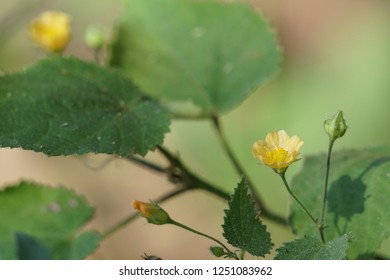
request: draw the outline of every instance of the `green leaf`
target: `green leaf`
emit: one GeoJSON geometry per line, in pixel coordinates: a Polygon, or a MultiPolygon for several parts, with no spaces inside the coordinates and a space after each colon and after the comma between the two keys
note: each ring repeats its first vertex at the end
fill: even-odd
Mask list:
{"type": "Polygon", "coordinates": [[[177,114],[205,116],[232,110],[268,79],[276,73],[280,59],[280,53],[274,34],[261,16],[246,5],[237,3],[224,3],[214,1],[167,0],[125,0],[124,15],[117,31],[117,37],[112,47],[111,64],[122,68],[146,92],[168,103],[174,111],[182,110],[177,114]]]}
{"type": "Polygon", "coordinates": [[[300,239],[290,242],[286,243],[281,247],[276,250],[278,254],[275,258],[277,260],[341,260],[345,258],[349,239],[348,235],[344,235],[340,237],[324,244],[317,238],[306,236],[302,239],[300,239]]]}
{"type": "Polygon", "coordinates": [[[52,258],[50,253],[48,249],[42,244],[31,236],[21,233],[16,233],[17,251],[17,258],[21,260],[51,260],[52,258]]]}
{"type": "Polygon", "coordinates": [[[223,223],[224,236],[231,245],[245,250],[251,254],[257,256],[264,256],[269,253],[272,248],[273,244],[272,244],[269,232],[267,232],[266,227],[257,217],[255,209],[250,197],[248,194],[248,188],[244,178],[238,185],[234,192],[231,200],[229,203],[229,209],[225,210],[224,225],[223,223]]]}
{"type": "Polygon", "coordinates": [[[83,259],[87,256],[93,253],[98,247],[101,240],[101,235],[94,231],[87,231],[79,234],[74,239],[66,240],[62,243],[60,243],[52,250],[55,252],[58,259],[63,259],[76,260],[83,259]]]}
{"type": "Polygon", "coordinates": [[[76,58],[64,58],[57,56],[49,59],[44,59],[29,68],[24,73],[6,75],[0,78],[0,146],[13,148],[18,147],[25,149],[42,152],[48,155],[60,155],[83,154],[91,152],[113,154],[124,156],[136,153],[144,155],[158,144],[162,143],[164,134],[169,130],[169,115],[163,108],[156,103],[143,97],[140,92],[128,79],[118,72],[104,69],[93,63],[84,62],[76,58]]]}
{"type": "Polygon", "coordinates": [[[84,199],[71,191],[62,187],[54,188],[49,187],[27,182],[23,182],[15,186],[10,186],[0,191],[0,259],[14,259],[18,258],[15,243],[15,234],[20,233],[33,237],[35,241],[48,249],[54,259],[65,259],[84,258],[95,249],[100,238],[96,233],[86,232],[78,234],[79,230],[86,222],[90,220],[93,214],[93,209],[89,207],[84,199]]]}
{"type": "Polygon", "coordinates": [[[209,249],[212,254],[216,257],[221,257],[225,255],[226,255],[226,253],[224,249],[225,248],[223,248],[219,246],[211,246],[209,249]]]}
{"type": "MultiPolygon", "coordinates": [[[[326,207],[325,236],[327,241],[346,233],[351,235],[351,242],[347,254],[348,258],[355,259],[365,259],[370,258],[372,254],[390,234],[390,154],[390,147],[345,151],[334,153],[332,157],[329,183],[328,198],[326,207]]],[[[320,218],[323,197],[326,157],[325,155],[306,157],[302,171],[293,179],[292,186],[295,193],[316,218],[320,218]]],[[[302,236],[318,234],[317,229],[313,227],[305,213],[293,202],[290,220],[295,232],[302,236]]]]}

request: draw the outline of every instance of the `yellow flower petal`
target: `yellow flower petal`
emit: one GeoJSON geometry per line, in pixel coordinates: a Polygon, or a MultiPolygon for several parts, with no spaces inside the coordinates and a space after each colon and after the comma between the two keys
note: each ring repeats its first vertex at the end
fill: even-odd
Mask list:
{"type": "Polygon", "coordinates": [[[254,156],[256,158],[266,165],[272,168],[278,172],[285,170],[289,165],[298,160],[299,151],[303,143],[300,139],[296,136],[289,137],[287,133],[283,130],[278,131],[273,131],[269,133],[266,137],[264,142],[260,140],[254,143],[252,149],[252,153],[254,156]]]}

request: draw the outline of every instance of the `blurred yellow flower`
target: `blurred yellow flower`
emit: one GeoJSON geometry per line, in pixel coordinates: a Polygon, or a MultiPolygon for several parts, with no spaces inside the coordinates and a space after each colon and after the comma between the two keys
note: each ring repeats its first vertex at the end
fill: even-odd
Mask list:
{"type": "Polygon", "coordinates": [[[147,219],[148,222],[153,224],[160,225],[164,224],[169,223],[172,221],[167,212],[161,208],[161,207],[156,204],[152,203],[147,203],[136,200],[133,203],[134,210],[135,209],[139,211],[141,216],[147,219]]]}
{"type": "Polygon", "coordinates": [[[287,133],[283,129],[278,131],[272,131],[266,136],[265,143],[260,140],[254,143],[252,148],[252,152],[255,157],[266,165],[272,168],[276,172],[280,174],[285,172],[288,166],[294,162],[298,160],[299,150],[303,143],[300,139],[296,136],[289,137],[287,133]]]}
{"type": "Polygon", "coordinates": [[[66,46],[70,40],[71,36],[70,23],[70,15],[61,12],[51,11],[47,11],[42,13],[39,17],[33,20],[30,24],[30,28],[29,32],[32,40],[45,50],[49,52],[61,52],[66,46]]]}

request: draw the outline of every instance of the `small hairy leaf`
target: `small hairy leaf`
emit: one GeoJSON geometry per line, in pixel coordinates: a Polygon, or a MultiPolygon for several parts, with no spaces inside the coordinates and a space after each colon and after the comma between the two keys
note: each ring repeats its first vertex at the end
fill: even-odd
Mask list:
{"type": "Polygon", "coordinates": [[[98,234],[94,232],[86,232],[78,233],[80,229],[93,215],[93,209],[89,207],[84,199],[71,191],[62,187],[53,188],[28,182],[23,182],[15,186],[10,186],[0,191],[0,259],[16,259],[24,256],[25,258],[32,257],[32,249],[39,248],[41,257],[48,258],[43,248],[47,248],[50,254],[53,259],[83,259],[97,248],[100,238],[98,234]],[[14,246],[16,242],[19,246],[14,246]]]}
{"type": "Polygon", "coordinates": [[[225,210],[224,225],[223,223],[224,236],[231,245],[245,250],[251,254],[257,256],[264,256],[269,253],[273,245],[271,241],[270,235],[267,231],[265,225],[257,218],[255,209],[252,201],[248,193],[248,188],[244,178],[238,185],[234,192],[231,200],[229,203],[229,209],[225,210]]]}
{"type": "MultiPolygon", "coordinates": [[[[390,234],[390,148],[386,147],[343,151],[332,154],[328,196],[326,207],[325,236],[326,240],[332,240],[344,234],[350,234],[352,241],[348,248],[347,257],[351,259],[369,259],[375,251],[390,234]]],[[[295,193],[316,218],[320,218],[323,193],[326,159],[325,155],[306,157],[302,171],[293,179],[292,186],[295,193]]],[[[318,234],[308,221],[307,217],[297,204],[293,204],[290,219],[292,226],[296,233],[302,236],[318,234]]]]}
{"type": "Polygon", "coordinates": [[[124,156],[136,153],[144,155],[158,144],[162,143],[164,135],[169,129],[169,116],[166,110],[154,102],[143,97],[138,89],[125,77],[119,72],[106,70],[93,63],[85,62],[73,57],[67,59],[58,56],[48,59],[44,59],[21,73],[15,74],[10,74],[0,77],[0,147],[16,147],[41,152],[51,156],[58,155],[84,154],[88,152],[114,154],[124,156]]]}
{"type": "Polygon", "coordinates": [[[223,248],[219,246],[213,246],[209,248],[211,253],[216,257],[221,257],[225,255],[226,254],[224,248],[223,248]]]}
{"type": "Polygon", "coordinates": [[[164,101],[174,112],[184,115],[207,116],[232,110],[268,79],[276,73],[280,59],[280,52],[273,33],[264,19],[250,7],[241,3],[223,3],[217,1],[169,0],[125,0],[124,14],[117,31],[117,37],[113,45],[111,61],[112,65],[120,67],[146,92],[164,101]]]}
{"type": "Polygon", "coordinates": [[[346,251],[348,247],[348,242],[349,238],[348,235],[344,235],[327,243],[326,244],[322,243],[320,239],[308,236],[291,242],[286,243],[281,247],[276,250],[278,254],[274,259],[281,260],[343,260],[346,256],[346,251]]]}

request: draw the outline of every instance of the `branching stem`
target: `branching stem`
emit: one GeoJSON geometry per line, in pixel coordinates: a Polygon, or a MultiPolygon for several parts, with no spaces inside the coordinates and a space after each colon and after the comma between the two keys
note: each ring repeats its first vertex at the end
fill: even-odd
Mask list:
{"type": "MultiPolygon", "coordinates": [[[[165,148],[161,146],[158,146],[159,151],[162,153],[171,164],[173,166],[178,170],[179,170],[182,175],[184,182],[189,185],[188,188],[193,189],[201,189],[207,191],[216,195],[225,200],[230,200],[230,195],[220,189],[223,189],[205,181],[196,175],[188,169],[180,159],[173,155],[165,148]]],[[[284,217],[271,212],[263,206],[261,213],[262,217],[266,218],[272,221],[281,225],[286,225],[286,221],[284,217]]]]}
{"type": "MultiPolygon", "coordinates": [[[[199,189],[204,190],[217,196],[225,200],[229,200],[231,195],[221,190],[223,189],[205,181],[188,169],[181,160],[170,152],[165,147],[159,146],[157,148],[170,164],[170,166],[166,168],[144,159],[133,156],[124,157],[125,159],[150,170],[167,176],[169,180],[179,186],[179,188],[160,197],[153,201],[163,202],[180,194],[190,190],[199,189]]],[[[102,234],[103,239],[110,236],[137,218],[139,214],[135,213],[124,219],[102,234]]],[[[263,208],[261,213],[263,217],[281,225],[286,225],[286,221],[283,217],[268,211],[263,208]]]]}

